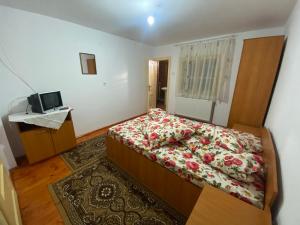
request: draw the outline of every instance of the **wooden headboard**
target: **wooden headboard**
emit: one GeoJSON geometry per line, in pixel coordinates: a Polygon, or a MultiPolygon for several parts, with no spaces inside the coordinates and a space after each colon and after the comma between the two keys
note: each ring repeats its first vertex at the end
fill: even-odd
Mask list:
{"type": "Polygon", "coordinates": [[[253,134],[256,136],[260,137],[262,139],[263,151],[263,155],[265,162],[266,174],[265,193],[265,197],[264,210],[269,210],[272,206],[277,196],[278,192],[277,172],[275,147],[270,131],[266,128],[255,128],[238,124],[237,124],[233,126],[234,129],[239,130],[243,132],[248,132],[253,134]]]}

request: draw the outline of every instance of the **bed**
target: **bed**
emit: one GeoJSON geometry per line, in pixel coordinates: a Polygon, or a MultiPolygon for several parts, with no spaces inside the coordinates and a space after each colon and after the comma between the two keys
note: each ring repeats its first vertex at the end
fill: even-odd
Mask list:
{"type": "MultiPolygon", "coordinates": [[[[272,205],[277,193],[277,178],[274,147],[269,131],[264,128],[253,128],[240,125],[236,125],[234,128],[239,131],[251,133],[261,139],[261,152],[264,162],[264,179],[254,180],[250,182],[242,182],[228,175],[218,168],[212,166],[207,162],[208,158],[194,151],[193,146],[185,140],[190,140],[198,135],[194,134],[189,138],[154,148],[149,148],[146,135],[143,131],[153,119],[148,114],[134,119],[117,125],[110,128],[106,140],[108,157],[120,167],[132,176],[138,181],[147,187],[181,213],[186,216],[190,214],[204,185],[207,184],[217,187],[261,209],[268,210],[272,205]]],[[[198,122],[178,117],[172,116],[185,124],[198,124],[198,122]]],[[[224,129],[220,127],[213,126],[215,133],[215,129],[224,129]]],[[[200,149],[203,149],[207,145],[202,145],[200,149]]]]}

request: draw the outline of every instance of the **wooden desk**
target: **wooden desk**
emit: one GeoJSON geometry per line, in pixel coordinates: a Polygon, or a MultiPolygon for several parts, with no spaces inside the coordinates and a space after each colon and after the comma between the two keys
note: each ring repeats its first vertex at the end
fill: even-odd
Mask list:
{"type": "Polygon", "coordinates": [[[23,122],[17,122],[17,126],[23,145],[27,158],[30,164],[43,160],[71,149],[76,146],[76,141],[71,113],[72,112],[68,112],[66,119],[58,130],[25,123],[23,122]]]}
{"type": "Polygon", "coordinates": [[[257,208],[234,197],[220,190],[208,185],[206,185],[201,193],[187,222],[186,225],[252,225],[271,225],[271,214],[269,209],[263,210],[257,208]]]}

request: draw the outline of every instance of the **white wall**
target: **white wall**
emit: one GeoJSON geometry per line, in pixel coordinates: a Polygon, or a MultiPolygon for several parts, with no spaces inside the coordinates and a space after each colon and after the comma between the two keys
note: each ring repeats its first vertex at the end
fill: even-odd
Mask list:
{"type": "MultiPolygon", "coordinates": [[[[61,90],[64,104],[74,107],[73,115],[76,137],[83,134],[142,113],[146,112],[147,87],[146,64],[152,48],[142,44],[96,30],[60,20],[11,8],[0,6],[0,28],[1,32],[0,39],[0,55],[8,58],[10,63],[17,72],[39,92],[61,90]],[[95,54],[98,76],[85,76],[81,74],[79,52],[83,52],[95,54]]],[[[15,131],[7,121],[8,105],[14,98],[31,95],[31,90],[18,80],[0,63],[0,113],[12,148],[15,156],[19,156],[23,154],[20,142],[15,131]]],[[[14,102],[14,111],[25,110],[26,105],[25,99],[14,102]]]]}
{"type": "Polygon", "coordinates": [[[279,76],[265,125],[271,130],[277,148],[279,159],[279,163],[281,174],[281,183],[279,200],[277,204],[277,211],[279,211],[277,219],[277,224],[288,225],[298,225],[300,221],[299,206],[300,208],[300,193],[299,195],[300,185],[299,167],[300,153],[299,143],[300,137],[300,109],[299,98],[300,76],[300,3],[299,0],[296,6],[287,26],[287,30],[288,40],[279,76]]]}
{"type": "MultiPolygon", "coordinates": [[[[172,113],[176,113],[188,116],[192,114],[194,118],[205,120],[209,120],[211,107],[211,102],[204,100],[193,100],[175,97],[176,85],[176,78],[178,74],[178,62],[180,51],[180,47],[176,46],[176,44],[171,45],[156,47],[154,51],[152,56],[153,58],[166,57],[171,56],[171,68],[169,88],[169,92],[168,111],[172,113]]],[[[244,39],[276,35],[281,35],[285,33],[284,27],[280,27],[276,28],[268,29],[252,31],[236,34],[236,46],[234,56],[231,79],[230,84],[230,98],[228,104],[221,103],[217,103],[215,109],[213,119],[213,123],[220,125],[226,126],[229,116],[232,98],[234,91],[235,83],[238,71],[239,65],[243,44],[244,39]]]]}

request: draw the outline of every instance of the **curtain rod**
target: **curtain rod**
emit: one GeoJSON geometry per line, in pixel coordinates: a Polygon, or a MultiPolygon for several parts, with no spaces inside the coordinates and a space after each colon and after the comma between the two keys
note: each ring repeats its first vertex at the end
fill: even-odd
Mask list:
{"type": "Polygon", "coordinates": [[[214,40],[224,40],[230,38],[234,38],[238,35],[236,34],[232,35],[226,35],[215,37],[209,38],[205,38],[191,41],[183,42],[173,45],[177,47],[178,46],[189,45],[202,42],[206,42],[214,40]]]}

